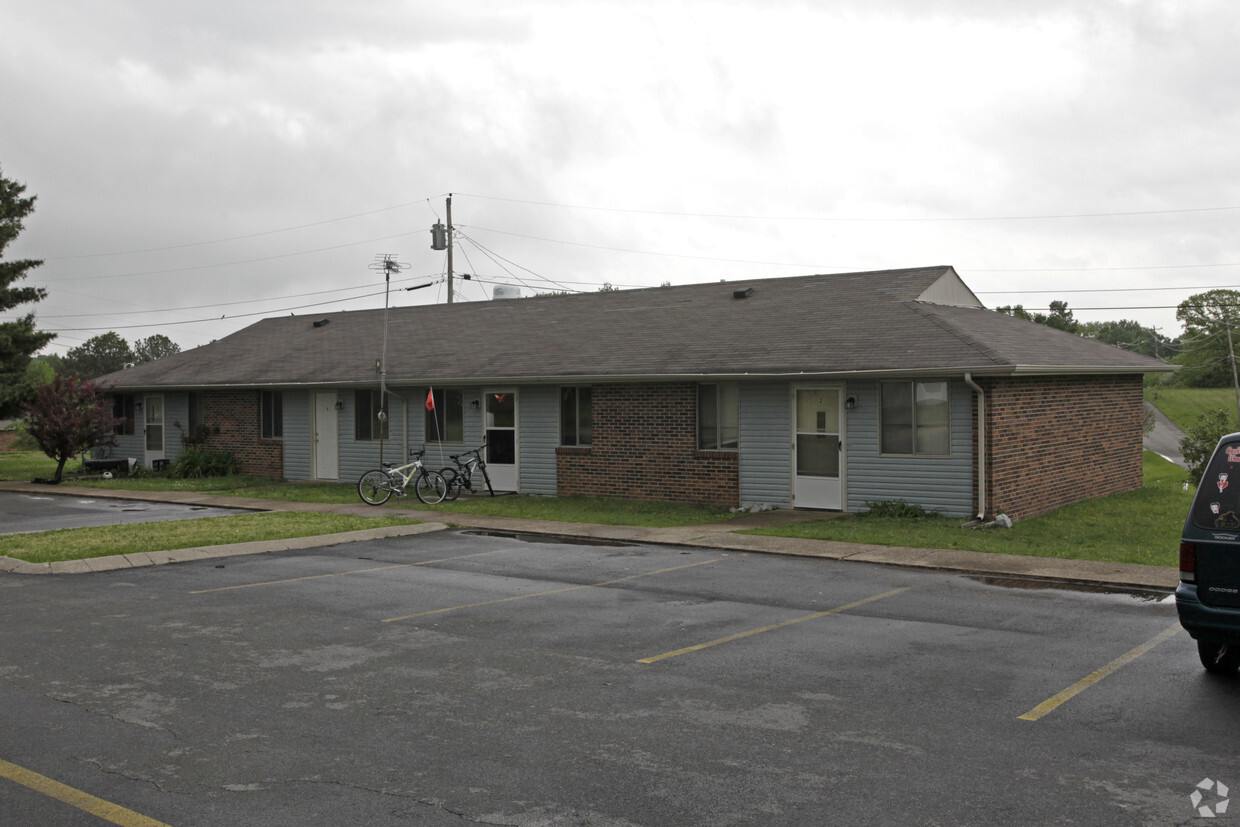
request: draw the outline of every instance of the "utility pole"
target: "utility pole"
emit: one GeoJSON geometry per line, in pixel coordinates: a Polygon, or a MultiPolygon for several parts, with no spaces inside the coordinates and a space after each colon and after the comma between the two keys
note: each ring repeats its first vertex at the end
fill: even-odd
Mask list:
{"type": "Polygon", "coordinates": [[[453,200],[450,192],[446,199],[447,243],[447,303],[451,305],[454,301],[453,262],[453,233],[452,212],[451,205],[453,200]]]}
{"type": "Polygon", "coordinates": [[[1224,320],[1227,330],[1229,351],[1236,397],[1237,413],[1238,419],[1240,419],[1240,375],[1237,370],[1236,356],[1234,346],[1228,311],[1225,305],[1223,311],[1224,320]]]}
{"type": "Polygon", "coordinates": [[[436,222],[431,229],[432,239],[431,250],[447,250],[447,303],[451,305],[454,301],[453,243],[453,232],[451,203],[453,194],[449,193],[446,199],[446,216],[447,224],[446,229],[443,223],[436,222]]]}

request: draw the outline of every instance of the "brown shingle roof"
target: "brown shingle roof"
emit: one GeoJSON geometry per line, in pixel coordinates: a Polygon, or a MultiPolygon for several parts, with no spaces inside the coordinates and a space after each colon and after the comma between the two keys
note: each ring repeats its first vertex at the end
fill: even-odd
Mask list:
{"type": "MultiPolygon", "coordinates": [[[[390,384],[454,382],[805,374],[974,372],[980,375],[1023,372],[1144,372],[1169,369],[1165,363],[981,308],[935,304],[920,300],[945,279],[957,280],[952,267],[939,267],[743,281],[486,302],[394,308],[389,313],[387,380],[390,384]],[[733,294],[752,287],[746,299],[733,294]]],[[[187,387],[359,384],[377,381],[376,365],[383,348],[383,310],[268,318],[214,343],[102,378],[120,389],[187,387]]]]}

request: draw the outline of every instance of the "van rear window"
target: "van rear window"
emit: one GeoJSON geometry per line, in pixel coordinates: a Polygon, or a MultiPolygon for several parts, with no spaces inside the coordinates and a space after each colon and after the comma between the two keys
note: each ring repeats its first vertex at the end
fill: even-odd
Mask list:
{"type": "Polygon", "coordinates": [[[1206,468],[1192,508],[1192,520],[1196,526],[1207,529],[1240,530],[1240,442],[1227,442],[1219,445],[1206,468]]]}

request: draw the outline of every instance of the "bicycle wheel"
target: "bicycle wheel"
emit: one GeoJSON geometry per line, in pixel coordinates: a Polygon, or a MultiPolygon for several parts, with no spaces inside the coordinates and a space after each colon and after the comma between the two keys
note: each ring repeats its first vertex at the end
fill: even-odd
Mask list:
{"type": "Polygon", "coordinates": [[[357,485],[358,493],[361,499],[368,504],[376,506],[384,504],[392,495],[392,482],[388,474],[380,470],[372,470],[364,474],[359,480],[357,485]]]}
{"type": "Polygon", "coordinates": [[[415,494],[420,501],[425,504],[436,504],[443,501],[447,493],[447,486],[443,476],[437,472],[424,472],[416,479],[415,488],[415,494]]]}
{"type": "Polygon", "coordinates": [[[461,481],[457,470],[452,468],[443,468],[439,473],[443,478],[445,482],[445,499],[451,501],[457,499],[461,492],[461,481]]]}

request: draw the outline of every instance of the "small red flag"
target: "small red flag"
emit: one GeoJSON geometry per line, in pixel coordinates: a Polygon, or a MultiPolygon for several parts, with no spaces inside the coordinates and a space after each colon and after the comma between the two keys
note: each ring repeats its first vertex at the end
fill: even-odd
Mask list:
{"type": "Polygon", "coordinates": [[[428,394],[426,399],[425,406],[428,411],[433,411],[435,407],[433,395],[433,389],[428,389],[428,394]]]}

